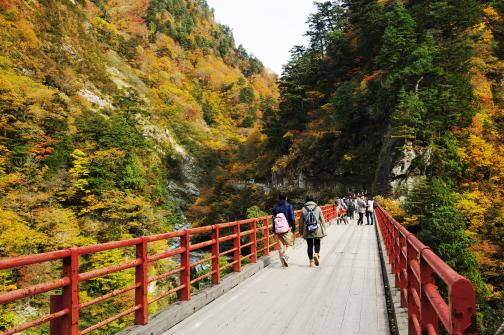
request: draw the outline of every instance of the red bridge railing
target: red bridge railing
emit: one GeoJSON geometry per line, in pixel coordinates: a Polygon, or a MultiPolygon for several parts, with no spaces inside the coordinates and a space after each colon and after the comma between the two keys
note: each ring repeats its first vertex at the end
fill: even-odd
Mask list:
{"type": "Polygon", "coordinates": [[[440,258],[428,247],[421,242],[411,233],[396,221],[379,206],[376,211],[378,222],[395,279],[395,286],[401,290],[401,307],[407,307],[408,311],[409,326],[408,335],[439,334],[439,320],[448,334],[465,335],[477,334],[476,325],[476,312],[475,291],[470,281],[456,272],[440,258]],[[436,286],[436,280],[443,282],[447,288],[447,303],[436,286]]]}
{"type": "MultiPolygon", "coordinates": [[[[271,216],[256,218],[172,232],[89,246],[0,260],[0,270],[6,270],[53,261],[62,261],[63,271],[61,278],[50,282],[45,282],[0,294],[0,305],[11,303],[30,297],[59,289],[63,294],[50,296],[50,314],[40,318],[4,331],[0,335],[9,335],[21,332],[27,329],[50,323],[50,335],[83,335],[94,331],[130,314],[134,313],[134,324],[143,325],[148,323],[148,306],[153,303],[176,294],[180,300],[191,300],[191,285],[210,277],[213,285],[220,284],[222,271],[230,267],[236,272],[240,272],[243,260],[248,259],[254,264],[260,255],[268,255],[272,248],[277,249],[277,243],[271,240],[272,234],[269,222],[271,216]],[[125,270],[135,268],[135,280],[130,286],[119,289],[85,302],[79,302],[79,284],[94,279],[125,270]],[[134,290],[134,300],[131,307],[93,325],[84,329],[79,328],[79,312],[85,308],[134,290]],[[115,249],[133,247],[137,250],[135,260],[125,260],[121,263],[83,273],[79,272],[79,261],[82,256],[115,249]],[[148,293],[149,284],[172,276],[178,276],[178,286],[155,297],[150,297],[148,293]],[[175,257],[179,258],[178,267],[170,271],[150,277],[148,269],[158,261],[175,257]],[[176,239],[180,240],[178,248],[150,255],[148,251],[151,242],[176,239]],[[206,262],[211,263],[211,271],[197,278],[191,279],[191,268],[206,262]],[[193,251],[211,249],[211,256],[192,263],[190,256],[193,251]],[[227,255],[232,255],[232,261],[223,266],[219,266],[219,258],[227,255]],[[197,235],[206,241],[192,244],[190,238],[197,235]],[[230,245],[231,240],[233,246],[227,250],[222,250],[222,246],[230,245]],[[242,244],[243,237],[247,237],[249,242],[242,244]],[[250,252],[245,255],[241,254],[246,250],[250,252]]],[[[336,217],[336,208],[332,205],[321,206],[326,220],[331,220],[336,217]]],[[[295,211],[296,220],[299,221],[300,211],[295,211]]]]}

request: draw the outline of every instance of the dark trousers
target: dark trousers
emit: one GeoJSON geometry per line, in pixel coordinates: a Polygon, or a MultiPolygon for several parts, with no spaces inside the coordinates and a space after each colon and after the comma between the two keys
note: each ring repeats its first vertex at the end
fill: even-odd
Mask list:
{"type": "Polygon", "coordinates": [[[373,225],[374,223],[374,212],[367,211],[366,215],[367,217],[367,224],[373,225]]]}
{"type": "Polygon", "coordinates": [[[308,238],[306,239],[307,243],[307,250],[308,256],[310,260],[313,260],[314,250],[315,248],[315,253],[319,254],[321,245],[320,240],[320,238],[308,238]]]}
{"type": "Polygon", "coordinates": [[[360,212],[358,213],[359,217],[358,220],[357,225],[361,225],[363,224],[364,214],[365,213],[360,213],[360,212]]]}

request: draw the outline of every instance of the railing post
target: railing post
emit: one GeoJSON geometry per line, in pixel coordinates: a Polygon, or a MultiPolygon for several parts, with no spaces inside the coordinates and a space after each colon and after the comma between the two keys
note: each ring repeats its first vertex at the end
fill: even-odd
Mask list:
{"type": "Polygon", "coordinates": [[[185,249],[181,256],[181,261],[180,259],[181,267],[185,269],[181,271],[180,276],[180,283],[185,286],[181,290],[180,300],[190,300],[191,296],[190,270],[190,235],[188,230],[186,230],[184,235],[180,237],[180,246],[185,249]]]}
{"type": "Polygon", "coordinates": [[[63,259],[63,276],[70,278],[70,283],[62,289],[62,294],[58,296],[51,296],[50,303],[51,313],[65,309],[69,309],[69,314],[57,320],[53,320],[50,324],[50,335],[78,335],[79,313],[78,287],[79,281],[78,274],[79,276],[78,268],[79,254],[75,248],[71,248],[71,255],[68,257],[63,259]]]}
{"type": "Polygon", "coordinates": [[[399,234],[397,227],[393,227],[393,239],[392,244],[393,242],[392,249],[392,270],[395,277],[395,286],[396,288],[400,288],[400,274],[399,259],[400,245],[399,238],[398,234],[399,234]]]}
{"type": "Polygon", "coordinates": [[[387,223],[389,233],[390,243],[389,241],[390,247],[389,245],[390,254],[391,256],[390,257],[392,260],[395,256],[396,246],[395,248],[397,236],[396,233],[396,229],[395,227],[388,217],[386,217],[387,223]]]}
{"type": "Polygon", "coordinates": [[[383,228],[384,236],[386,236],[386,242],[385,240],[387,254],[388,256],[389,264],[391,264],[391,258],[393,254],[392,251],[393,236],[391,230],[391,224],[384,214],[380,209],[380,216],[383,223],[383,228]]]}
{"type": "Polygon", "coordinates": [[[409,314],[408,323],[409,334],[421,335],[421,316],[420,312],[421,304],[420,298],[421,294],[421,283],[419,279],[421,277],[420,266],[418,266],[419,273],[416,273],[413,264],[419,264],[418,259],[418,254],[412,245],[406,239],[407,247],[407,276],[408,280],[407,287],[408,316],[409,314]],[[416,325],[413,319],[414,317],[417,322],[416,325]]]}
{"type": "Polygon", "coordinates": [[[233,257],[235,262],[234,267],[234,271],[236,272],[240,272],[241,270],[241,243],[240,228],[240,224],[241,223],[237,222],[234,227],[234,234],[236,234],[234,241],[234,249],[235,249],[234,253],[234,257],[233,257]]]}
{"type": "Polygon", "coordinates": [[[449,297],[450,317],[453,334],[473,335],[477,335],[476,305],[475,291],[470,281],[465,278],[458,280],[449,288],[449,297]]]}
{"type": "Polygon", "coordinates": [[[140,304],[141,308],[135,311],[135,325],[146,325],[148,322],[148,258],[147,254],[148,244],[148,237],[143,237],[141,243],[136,245],[136,258],[142,262],[136,266],[135,271],[135,284],[141,283],[135,290],[135,305],[139,306],[140,304]]]}
{"type": "Polygon", "coordinates": [[[425,285],[430,284],[435,284],[435,279],[433,275],[433,271],[429,265],[424,261],[422,255],[424,251],[429,249],[425,249],[420,252],[420,260],[419,260],[421,276],[421,292],[420,299],[421,301],[420,312],[422,331],[426,330],[431,329],[431,334],[433,330],[435,334],[439,333],[438,328],[438,316],[429,299],[425,293],[424,289],[425,285]]]}
{"type": "Polygon", "coordinates": [[[212,256],[214,257],[212,260],[212,271],[214,272],[212,276],[212,283],[215,284],[219,284],[220,282],[220,266],[219,262],[220,258],[220,243],[219,239],[220,234],[218,225],[215,226],[215,231],[212,238],[216,241],[215,242],[212,246],[212,256]]]}
{"type": "Polygon", "coordinates": [[[381,233],[385,248],[388,255],[387,244],[387,237],[385,233],[383,228],[384,226],[383,221],[381,216],[381,212],[380,208],[377,208],[376,212],[375,210],[376,218],[376,222],[379,229],[381,233]]]}
{"type": "Polygon", "coordinates": [[[295,214],[294,217],[294,226],[296,230],[294,234],[293,232],[293,236],[294,242],[297,235],[298,233],[299,235],[299,219],[297,214],[295,214]]]}
{"type": "Polygon", "coordinates": [[[303,237],[299,234],[301,231],[301,215],[299,212],[299,214],[294,216],[294,223],[296,226],[296,233],[294,237],[296,236],[303,237]]]}
{"type": "Polygon", "coordinates": [[[263,254],[266,256],[270,255],[269,254],[269,247],[270,249],[269,242],[269,228],[268,226],[269,222],[268,218],[264,218],[266,219],[263,219],[263,232],[264,244],[263,242],[264,247],[263,254]]]}
{"type": "Polygon", "coordinates": [[[257,261],[257,224],[255,219],[252,223],[252,230],[251,240],[252,238],[251,253],[252,253],[251,260],[252,263],[256,263],[257,261]]]}
{"type": "Polygon", "coordinates": [[[377,222],[379,228],[383,239],[385,248],[388,257],[389,255],[390,257],[389,250],[389,243],[388,245],[389,238],[387,232],[388,232],[386,226],[385,220],[383,218],[381,207],[378,207],[376,212],[377,222]]]}
{"type": "Polygon", "coordinates": [[[399,261],[400,281],[401,303],[401,307],[407,307],[408,303],[407,298],[407,289],[408,285],[407,270],[407,251],[406,244],[407,236],[403,236],[401,232],[399,232],[399,261]]]}
{"type": "Polygon", "coordinates": [[[380,209],[380,217],[383,224],[383,230],[385,240],[386,250],[388,256],[389,264],[393,265],[393,248],[394,238],[391,227],[392,223],[389,220],[384,213],[382,209],[380,209]]]}

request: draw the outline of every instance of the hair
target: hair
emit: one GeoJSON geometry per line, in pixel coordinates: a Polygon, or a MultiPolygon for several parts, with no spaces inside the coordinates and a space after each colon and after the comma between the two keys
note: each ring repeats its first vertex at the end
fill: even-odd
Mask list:
{"type": "Polygon", "coordinates": [[[315,201],[315,199],[313,195],[309,194],[307,194],[305,200],[305,202],[315,201]]]}
{"type": "Polygon", "coordinates": [[[278,195],[278,200],[286,200],[287,198],[287,194],[284,192],[280,192],[278,195]]]}

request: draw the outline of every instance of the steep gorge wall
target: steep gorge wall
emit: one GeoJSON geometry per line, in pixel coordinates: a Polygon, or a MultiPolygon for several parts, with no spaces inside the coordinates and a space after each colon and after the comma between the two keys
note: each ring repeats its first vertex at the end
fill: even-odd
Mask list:
{"type": "MultiPolygon", "coordinates": [[[[0,0],[0,258],[11,257],[170,231],[188,225],[186,210],[205,188],[212,184],[238,152],[241,145],[258,132],[259,122],[264,109],[277,104],[276,77],[241,46],[236,46],[230,29],[214,20],[212,11],[203,0],[0,0]]],[[[43,315],[47,308],[48,296],[41,295],[29,301],[0,306],[0,332],[17,324],[43,315]]],[[[36,268],[0,272],[0,293],[58,277],[49,263],[36,268]]],[[[135,279],[131,272],[125,270],[106,283],[95,280],[82,286],[82,299],[88,300],[129,285],[135,279]]],[[[120,263],[130,252],[127,248],[80,260],[83,271],[120,263]]],[[[113,298],[105,303],[89,308],[82,315],[82,324],[88,324],[95,314],[105,318],[127,306],[125,299],[113,298]]],[[[103,328],[102,334],[115,334],[125,323],[120,321],[103,328]]],[[[157,274],[173,269],[173,262],[167,261],[152,270],[157,274]]],[[[152,290],[168,291],[175,282],[166,279],[152,290]]],[[[160,242],[153,247],[159,252],[171,247],[166,242],[160,242]]],[[[166,301],[151,305],[153,309],[162,308],[166,301]]]]}

